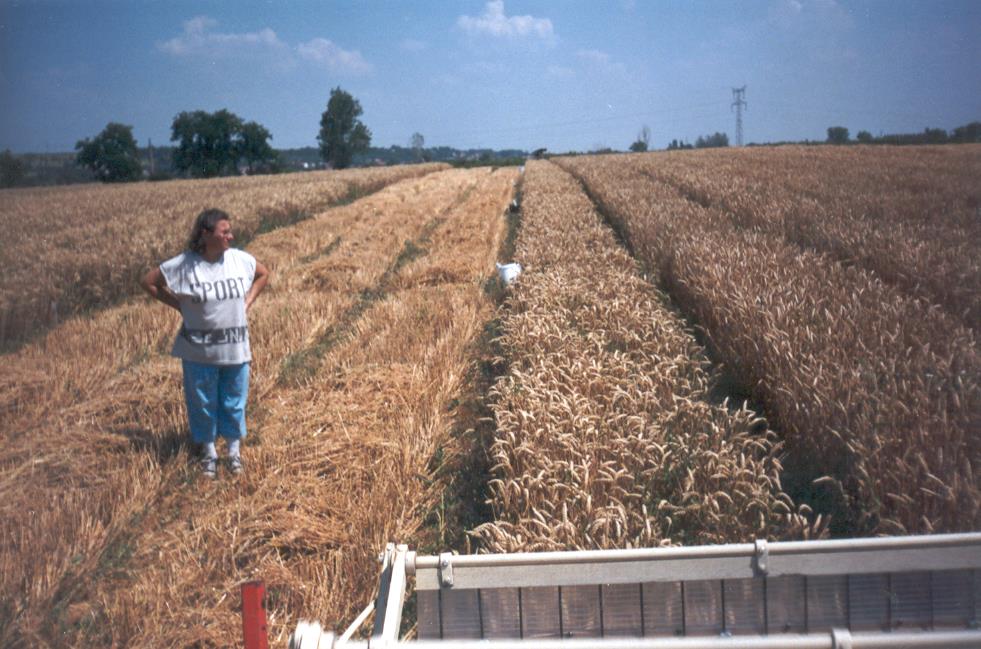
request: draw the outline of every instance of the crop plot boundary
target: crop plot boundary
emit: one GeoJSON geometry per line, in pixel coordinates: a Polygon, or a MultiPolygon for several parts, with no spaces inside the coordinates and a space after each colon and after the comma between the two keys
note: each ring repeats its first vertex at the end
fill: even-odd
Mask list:
{"type": "MultiPolygon", "coordinates": [[[[685,311],[665,281],[660,269],[642,260],[631,242],[627,227],[588,185],[578,171],[559,164],[558,166],[573,177],[589,199],[593,207],[613,233],[617,241],[635,261],[640,276],[657,287],[664,296],[664,306],[683,322],[687,331],[695,338],[709,364],[708,372],[712,379],[707,401],[714,405],[724,405],[734,413],[742,407],[748,408],[759,414],[759,429],[766,428],[769,424],[763,414],[765,410],[763,402],[753,393],[752,387],[739,380],[737,376],[721,359],[721,354],[703,328],[691,315],[685,311]]],[[[699,199],[683,196],[688,200],[703,206],[699,199]]]]}
{"type": "Polygon", "coordinates": [[[277,381],[278,386],[298,386],[316,373],[324,356],[352,332],[357,322],[373,303],[384,300],[392,292],[394,280],[405,265],[428,252],[427,248],[434,230],[445,222],[448,214],[459,205],[463,204],[474,189],[474,185],[470,185],[422,227],[419,235],[414,239],[405,241],[398,254],[374,285],[361,291],[356,301],[343,312],[336,322],[327,327],[315,343],[289,355],[282,361],[277,381]]]}
{"type": "MultiPolygon", "coordinates": [[[[493,521],[490,499],[491,462],[490,447],[496,432],[496,424],[491,404],[493,387],[508,371],[507,358],[501,345],[501,318],[507,292],[495,272],[484,283],[484,293],[494,302],[495,314],[483,323],[479,336],[471,343],[467,354],[472,360],[459,393],[448,406],[454,413],[454,423],[447,442],[438,448],[430,461],[429,470],[433,476],[432,488],[440,492],[438,503],[428,512],[418,548],[421,553],[428,550],[440,552],[449,550],[467,554],[472,553],[471,530],[493,521]]],[[[522,215],[521,205],[524,177],[520,176],[515,184],[511,202],[505,212],[506,232],[498,247],[496,258],[500,263],[508,263],[514,260],[515,242],[520,230],[522,215]]],[[[414,618],[414,600],[410,600],[408,619],[414,618]]]]}

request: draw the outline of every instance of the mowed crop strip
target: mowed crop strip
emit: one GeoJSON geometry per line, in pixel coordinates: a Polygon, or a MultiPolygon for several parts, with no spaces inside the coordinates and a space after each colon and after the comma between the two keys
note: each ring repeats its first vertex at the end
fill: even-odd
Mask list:
{"type": "Polygon", "coordinates": [[[146,267],[180,248],[196,215],[205,208],[218,207],[232,215],[236,234],[242,243],[262,232],[308,218],[339,202],[368,194],[400,179],[418,176],[446,167],[442,164],[200,180],[188,180],[130,185],[92,185],[0,191],[0,229],[4,234],[4,245],[0,249],[0,265],[6,270],[0,280],[0,347],[18,342],[81,311],[113,304],[138,292],[136,280],[146,267]]]}
{"type": "Polygon", "coordinates": [[[508,551],[640,547],[676,543],[690,544],[808,536],[815,529],[796,509],[778,485],[780,466],[771,433],[752,411],[709,402],[712,377],[702,351],[660,292],[638,274],[637,265],[604,224],[575,179],[551,163],[532,162],[523,183],[522,222],[514,256],[525,268],[505,306],[502,345],[511,367],[493,390],[498,435],[492,446],[492,499],[496,520],[473,531],[487,551],[508,551]]]}
{"type": "Polygon", "coordinates": [[[610,157],[564,160],[561,164],[577,174],[641,259],[658,272],[676,304],[703,330],[710,346],[743,387],[761,403],[768,421],[785,439],[788,455],[784,484],[791,493],[805,495],[832,516],[832,529],[841,535],[975,530],[981,523],[981,487],[977,468],[981,459],[981,366],[975,334],[955,317],[877,279],[861,267],[842,264],[829,256],[788,243],[776,230],[742,225],[722,206],[705,207],[644,170],[610,157]]]}
{"type": "Polygon", "coordinates": [[[466,346],[492,308],[482,289],[504,229],[503,211],[510,198],[514,172],[481,170],[443,172],[399,183],[351,205],[257,238],[249,249],[274,270],[274,281],[250,315],[254,354],[250,433],[244,449],[248,472],[242,480],[202,484],[188,467],[178,365],[165,355],[178,320],[159,305],[136,301],[60,326],[43,340],[7,357],[16,395],[6,399],[0,489],[4,539],[0,552],[0,576],[6,625],[0,632],[12,644],[98,645],[128,642],[142,646],[231,645],[240,639],[237,584],[256,575],[267,580],[272,631],[281,641],[300,615],[341,621],[370,596],[376,572],[374,554],[391,538],[409,539],[423,521],[433,498],[425,472],[431,454],[449,430],[454,413],[446,407],[467,367],[466,346]],[[314,372],[298,381],[280,381],[285,359],[315,344],[367,293],[376,295],[320,358],[314,372]]]}

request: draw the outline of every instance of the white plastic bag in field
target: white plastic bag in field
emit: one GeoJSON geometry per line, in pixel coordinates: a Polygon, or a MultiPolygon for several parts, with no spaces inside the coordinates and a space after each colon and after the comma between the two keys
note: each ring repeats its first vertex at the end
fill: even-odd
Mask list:
{"type": "Polygon", "coordinates": [[[496,266],[502,283],[506,286],[510,285],[520,274],[522,271],[522,267],[517,263],[501,264],[496,262],[496,266]]]}

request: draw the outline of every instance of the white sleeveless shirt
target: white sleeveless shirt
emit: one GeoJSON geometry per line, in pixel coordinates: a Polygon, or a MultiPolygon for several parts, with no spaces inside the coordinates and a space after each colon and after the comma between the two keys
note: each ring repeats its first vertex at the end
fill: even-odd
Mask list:
{"type": "Polygon", "coordinates": [[[168,287],[177,296],[183,318],[183,324],[175,340],[171,354],[182,359],[200,363],[219,365],[234,365],[251,361],[245,305],[245,297],[252,285],[256,266],[255,258],[246,252],[236,249],[228,249],[216,262],[210,263],[197,253],[186,251],[162,263],[160,268],[168,287]]]}

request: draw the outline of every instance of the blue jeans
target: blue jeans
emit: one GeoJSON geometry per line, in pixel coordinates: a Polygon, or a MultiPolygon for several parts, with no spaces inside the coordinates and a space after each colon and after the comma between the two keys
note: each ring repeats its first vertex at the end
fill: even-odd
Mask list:
{"type": "Polygon", "coordinates": [[[211,365],[182,360],[185,395],[191,438],[197,444],[214,443],[217,434],[228,440],[245,438],[246,434],[245,413],[249,380],[249,363],[234,365],[211,365]]]}

